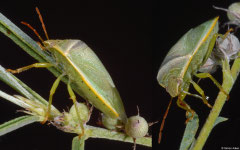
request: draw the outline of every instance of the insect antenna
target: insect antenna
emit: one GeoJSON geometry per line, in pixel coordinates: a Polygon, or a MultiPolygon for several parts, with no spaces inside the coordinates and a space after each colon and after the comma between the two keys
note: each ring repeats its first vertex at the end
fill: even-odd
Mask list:
{"type": "Polygon", "coordinates": [[[162,136],[162,133],[165,121],[166,118],[171,105],[172,101],[173,98],[172,97],[169,103],[166,111],[163,118],[160,128],[159,134],[158,143],[160,144],[162,136]]]}
{"type": "Polygon", "coordinates": [[[43,21],[42,15],[41,14],[38,8],[36,6],[36,11],[39,17],[40,21],[42,25],[42,27],[44,31],[45,35],[48,41],[49,39],[45,25],[43,21]]]}
{"type": "Polygon", "coordinates": [[[27,23],[22,21],[21,23],[25,25],[33,31],[41,41],[42,43],[44,41],[41,37],[36,30],[37,29],[34,29],[31,25],[27,23]]]}

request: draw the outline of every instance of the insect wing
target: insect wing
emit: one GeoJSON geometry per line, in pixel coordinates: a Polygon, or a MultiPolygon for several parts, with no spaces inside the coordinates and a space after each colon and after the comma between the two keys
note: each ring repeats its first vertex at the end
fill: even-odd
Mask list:
{"type": "Polygon", "coordinates": [[[178,92],[179,86],[182,82],[187,72],[191,74],[193,70],[195,70],[200,67],[203,60],[206,54],[209,42],[214,33],[216,33],[218,29],[218,25],[217,23],[218,17],[217,17],[200,25],[195,28],[188,31],[170,50],[164,60],[159,70],[157,77],[159,84],[165,88],[166,88],[167,92],[173,97],[177,96],[179,91],[178,92]],[[194,63],[192,62],[195,61],[194,63]]]}
{"type": "MultiPolygon", "coordinates": [[[[91,89],[96,95],[99,99],[97,103],[94,103],[94,106],[102,111],[102,112],[111,117],[113,112],[113,111],[118,114],[121,120],[125,121],[127,117],[126,116],[124,107],[122,101],[118,92],[109,74],[102,63],[94,52],[83,42],[79,40],[65,40],[62,44],[60,43],[57,45],[63,50],[65,50],[65,54],[72,64],[76,67],[78,71],[80,71],[85,81],[89,85],[91,89]]],[[[91,99],[90,102],[92,102],[91,99]]]]}

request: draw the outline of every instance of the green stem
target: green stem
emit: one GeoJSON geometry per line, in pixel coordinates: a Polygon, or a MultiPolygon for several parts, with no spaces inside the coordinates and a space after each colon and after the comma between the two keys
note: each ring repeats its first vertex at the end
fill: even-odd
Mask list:
{"type": "MultiPolygon", "coordinates": [[[[225,103],[227,97],[224,93],[220,91],[213,107],[202,129],[198,137],[194,146],[193,150],[202,150],[203,147],[213,127],[215,122],[221,111],[223,106],[225,103]]],[[[236,80],[240,70],[240,60],[239,58],[235,60],[231,70],[227,61],[223,61],[222,63],[223,69],[223,82],[222,86],[224,90],[229,94],[236,80]]]]}
{"type": "MultiPolygon", "coordinates": [[[[133,138],[126,135],[126,134],[114,131],[112,131],[105,129],[91,126],[87,126],[87,128],[85,128],[85,134],[87,137],[96,138],[103,138],[111,140],[115,140],[125,142],[133,143],[133,138]]],[[[141,138],[137,138],[136,141],[137,144],[142,145],[149,147],[152,147],[152,138],[148,137],[143,137],[141,138]]]]}

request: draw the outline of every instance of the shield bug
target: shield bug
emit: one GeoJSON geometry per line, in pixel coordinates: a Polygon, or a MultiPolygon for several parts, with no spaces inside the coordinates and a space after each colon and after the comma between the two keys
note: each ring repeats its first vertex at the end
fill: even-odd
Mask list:
{"type": "Polygon", "coordinates": [[[72,100],[76,103],[76,97],[71,87],[71,84],[77,85],[77,89],[83,98],[90,102],[91,104],[102,112],[107,116],[112,118],[117,119],[124,123],[127,121],[127,117],[125,111],[121,98],[109,74],[102,63],[92,49],[86,45],[83,41],[79,40],[49,40],[47,32],[41,15],[37,7],[36,9],[38,14],[44,31],[47,39],[48,40],[44,41],[37,32],[30,24],[23,22],[22,23],[27,26],[34,31],[34,33],[38,36],[42,43],[41,47],[45,50],[49,51],[54,59],[56,60],[56,64],[44,63],[37,63],[14,70],[9,69],[7,70],[13,73],[19,73],[34,67],[36,68],[40,68],[56,66],[62,69],[63,74],[58,77],[54,83],[50,91],[48,110],[47,111],[45,120],[42,122],[45,123],[50,115],[52,100],[53,96],[60,81],[63,76],[67,76],[69,80],[67,87],[68,87],[68,91],[72,100]]]}
{"type": "MultiPolygon", "coordinates": [[[[177,105],[188,112],[192,114],[193,118],[194,111],[190,107],[184,100],[185,96],[188,95],[194,96],[203,100],[206,105],[211,108],[211,105],[207,102],[207,98],[204,92],[198,84],[192,80],[192,77],[195,76],[199,78],[210,78],[219,89],[227,95],[228,95],[223,89],[219,83],[208,73],[197,73],[199,69],[207,60],[210,56],[215,44],[217,37],[219,36],[218,31],[218,17],[215,18],[204,23],[190,30],[184,35],[180,39],[170,50],[163,61],[158,72],[157,79],[160,85],[169,93],[171,97],[178,97],[177,101],[177,105]],[[190,84],[192,84],[195,89],[201,96],[194,94],[188,92],[190,84]]],[[[164,122],[172,100],[171,100],[167,110],[164,116],[160,130],[159,137],[159,143],[160,143],[163,126],[164,122]]],[[[186,123],[191,119],[192,118],[187,118],[186,123]]]]}
{"type": "MultiPolygon", "coordinates": [[[[70,97],[73,101],[75,106],[76,113],[82,129],[83,127],[81,119],[79,115],[76,103],[76,97],[71,87],[72,84],[76,85],[79,92],[82,97],[88,101],[95,107],[104,113],[106,121],[104,122],[106,127],[113,129],[120,122],[125,125],[128,121],[122,101],[117,89],[112,80],[109,74],[102,63],[97,56],[90,47],[80,40],[49,40],[47,32],[41,15],[37,7],[36,10],[38,14],[47,39],[48,40],[44,41],[33,27],[29,23],[21,22],[24,24],[34,31],[34,32],[42,42],[41,46],[43,50],[49,51],[56,62],[56,64],[44,63],[37,63],[14,70],[9,69],[7,70],[13,73],[19,73],[34,67],[37,68],[51,67],[56,66],[62,69],[63,74],[58,77],[54,83],[50,91],[49,102],[45,120],[42,122],[45,123],[50,115],[51,107],[53,96],[60,81],[63,76],[67,76],[69,80],[67,86],[70,97]],[[119,121],[115,121],[114,119],[119,120],[119,121]]],[[[139,136],[135,137],[134,135],[128,134],[130,136],[134,138],[139,138],[139,136]]],[[[141,134],[142,137],[146,135],[141,134]]]]}

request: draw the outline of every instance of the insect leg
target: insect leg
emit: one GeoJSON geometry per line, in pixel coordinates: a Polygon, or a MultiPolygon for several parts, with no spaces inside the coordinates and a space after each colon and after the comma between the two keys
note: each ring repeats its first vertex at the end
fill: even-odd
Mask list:
{"type": "Polygon", "coordinates": [[[200,86],[192,80],[191,82],[190,80],[190,82],[198,93],[202,96],[201,100],[202,99],[204,103],[205,104],[210,108],[212,108],[212,107],[208,102],[203,90],[202,90],[200,86]]]}
{"type": "Polygon", "coordinates": [[[7,69],[8,72],[15,73],[20,73],[29,69],[34,68],[43,68],[52,67],[53,65],[54,64],[46,63],[34,63],[34,64],[22,67],[15,70],[9,69],[7,69]]]}
{"type": "Polygon", "coordinates": [[[84,135],[84,128],[82,120],[80,119],[79,112],[77,107],[77,103],[76,96],[73,91],[70,84],[70,80],[69,79],[67,87],[70,97],[70,99],[74,100],[73,101],[77,116],[78,120],[79,120],[79,124],[82,130],[82,133],[78,136],[81,137],[84,135]]]}
{"type": "Polygon", "coordinates": [[[186,94],[197,98],[202,99],[202,97],[196,94],[192,94],[186,91],[181,91],[186,94]]]}
{"type": "Polygon", "coordinates": [[[224,93],[227,97],[227,101],[229,98],[229,94],[225,91],[221,85],[211,74],[207,73],[199,73],[194,75],[199,78],[210,78],[213,82],[219,89],[220,91],[224,93]]]}
{"type": "Polygon", "coordinates": [[[186,119],[185,124],[187,124],[190,119],[191,121],[195,113],[194,110],[192,110],[188,104],[184,101],[184,99],[186,95],[185,93],[180,93],[177,100],[177,105],[181,108],[187,111],[187,113],[191,113],[193,115],[191,117],[187,118],[187,121],[186,119]]]}
{"type": "Polygon", "coordinates": [[[43,124],[47,121],[51,111],[51,108],[53,96],[58,86],[61,79],[65,74],[63,74],[61,75],[57,78],[53,84],[53,85],[50,91],[49,100],[47,112],[45,115],[45,119],[41,122],[43,124]]]}
{"type": "Polygon", "coordinates": [[[221,34],[215,33],[212,38],[209,44],[207,52],[203,60],[203,64],[205,64],[205,63],[210,56],[213,49],[215,45],[217,37],[219,36],[223,36],[221,34]]]}

